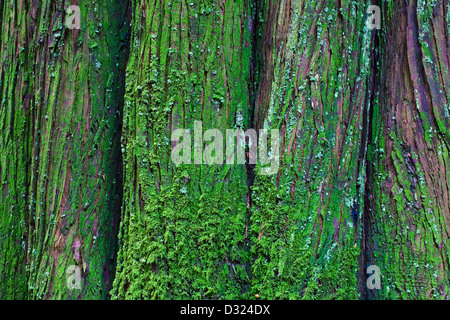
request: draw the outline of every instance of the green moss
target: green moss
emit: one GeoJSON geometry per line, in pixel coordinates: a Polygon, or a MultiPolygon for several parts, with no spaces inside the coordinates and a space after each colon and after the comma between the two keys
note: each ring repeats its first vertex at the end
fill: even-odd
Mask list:
{"type": "Polygon", "coordinates": [[[7,183],[3,185],[0,197],[0,245],[3,249],[0,255],[0,297],[5,299],[84,298],[107,298],[114,273],[114,254],[116,250],[116,238],[114,224],[118,224],[118,204],[121,200],[119,174],[117,167],[119,160],[119,132],[122,118],[116,116],[115,111],[121,112],[123,100],[123,75],[119,65],[123,67],[126,60],[126,44],[114,35],[128,28],[124,25],[124,5],[113,5],[109,2],[81,4],[81,29],[78,34],[64,27],[63,13],[69,2],[52,3],[45,0],[34,9],[23,10],[22,5],[12,2],[2,3],[0,51],[1,64],[9,67],[8,71],[2,69],[2,82],[0,86],[0,100],[9,101],[0,111],[2,131],[0,135],[2,157],[0,161],[0,175],[7,183]],[[74,264],[83,269],[83,290],[71,292],[66,285],[66,268],[74,264]],[[86,30],[90,31],[90,40],[86,35],[86,30]],[[109,30],[101,28],[102,22],[109,30]]]}

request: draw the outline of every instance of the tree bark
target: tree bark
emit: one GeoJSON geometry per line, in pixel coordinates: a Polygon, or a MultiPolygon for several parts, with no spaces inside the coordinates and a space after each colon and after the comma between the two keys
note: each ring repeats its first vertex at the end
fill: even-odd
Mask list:
{"type": "MultiPolygon", "coordinates": [[[[207,1],[199,2],[173,1],[133,1],[133,31],[130,57],[127,72],[123,135],[124,167],[124,201],[120,238],[121,246],[113,294],[114,298],[175,299],[231,298],[236,299],[244,297],[249,282],[246,234],[248,192],[246,166],[225,164],[205,165],[204,159],[198,164],[194,163],[194,156],[190,154],[191,164],[174,165],[171,154],[174,144],[170,134],[177,129],[190,129],[193,138],[195,134],[194,121],[202,121],[203,132],[215,128],[225,134],[225,129],[240,128],[247,129],[252,97],[252,9],[250,1],[207,1]]],[[[201,150],[209,144],[201,141],[201,150]]]]}
{"type": "Polygon", "coordinates": [[[367,2],[315,1],[266,1],[264,5],[265,29],[261,39],[260,52],[263,76],[260,83],[256,104],[255,126],[281,130],[281,158],[279,171],[273,176],[255,175],[251,221],[252,265],[252,293],[264,298],[315,299],[358,299],[358,258],[360,253],[358,219],[364,192],[366,139],[367,129],[368,88],[370,69],[370,30],[365,30],[367,2]]]}
{"type": "Polygon", "coordinates": [[[0,2],[1,27],[0,32],[0,184],[0,298],[97,298],[132,299],[434,299],[449,299],[450,178],[449,39],[450,9],[448,1],[414,0],[403,1],[251,0],[140,0],[79,4],[82,9],[82,29],[71,32],[63,26],[65,8],[70,4],[45,0],[38,3],[0,2]],[[246,148],[245,164],[226,164],[226,145],[215,149],[215,157],[223,151],[223,164],[208,164],[197,152],[206,153],[220,137],[197,144],[199,129],[204,137],[211,128],[222,133],[224,140],[228,129],[280,132],[280,163],[274,175],[264,174],[261,158],[254,166],[251,150],[246,148]],[[182,153],[191,163],[174,164],[173,149],[178,144],[172,133],[189,129],[191,145],[182,153]],[[68,290],[66,269],[73,264],[82,270],[82,290],[68,290]],[[369,4],[381,7],[381,28],[370,30],[367,26],[369,4]],[[374,266],[381,271],[381,289],[370,289],[367,272],[374,266]]]}
{"type": "Polygon", "coordinates": [[[81,30],[69,29],[65,26],[66,8],[73,3],[69,1],[30,1],[1,1],[0,94],[1,99],[0,120],[0,170],[1,184],[0,207],[0,298],[17,299],[74,298],[107,298],[114,274],[122,189],[120,143],[124,89],[124,71],[127,59],[128,1],[78,2],[81,9],[81,30]],[[66,269],[71,265],[78,266],[82,275],[81,290],[68,290],[66,269]]]}
{"type": "Polygon", "coordinates": [[[371,264],[380,266],[383,283],[382,289],[375,292],[363,288],[366,297],[397,299],[448,299],[449,285],[449,247],[450,223],[449,188],[450,174],[449,149],[450,145],[449,72],[450,45],[449,38],[449,3],[445,1],[439,2],[410,0],[406,2],[398,1],[383,7],[383,31],[378,33],[373,42],[375,53],[372,73],[376,84],[372,90],[370,119],[371,127],[367,157],[367,175],[363,223],[364,227],[361,262],[362,269],[371,264]]]}

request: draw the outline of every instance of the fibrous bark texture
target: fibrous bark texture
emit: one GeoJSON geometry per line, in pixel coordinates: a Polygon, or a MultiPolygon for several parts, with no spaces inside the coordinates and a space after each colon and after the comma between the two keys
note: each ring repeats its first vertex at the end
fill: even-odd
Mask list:
{"type": "Polygon", "coordinates": [[[127,57],[128,1],[80,2],[81,14],[81,30],[69,30],[65,25],[66,8],[71,5],[70,1],[7,1],[1,1],[0,80],[0,175],[1,179],[0,208],[0,297],[20,299],[69,298],[107,298],[114,273],[121,200],[120,143],[124,86],[124,73],[127,57]],[[80,290],[68,290],[66,270],[71,265],[80,267],[83,282],[80,290]]]}
{"type": "Polygon", "coordinates": [[[364,290],[369,297],[407,299],[448,299],[449,289],[450,181],[449,150],[450,146],[449,85],[450,80],[449,69],[450,48],[449,35],[450,18],[448,1],[409,0],[389,2],[383,5],[383,27],[374,40],[375,52],[372,75],[376,84],[372,89],[371,102],[369,144],[364,216],[361,263],[362,267],[373,264],[380,266],[384,284],[381,290],[373,291],[364,290]]]}
{"type": "Polygon", "coordinates": [[[212,298],[242,298],[249,281],[248,255],[246,235],[248,191],[245,165],[204,165],[204,161],[176,166],[171,159],[172,142],[171,134],[175,129],[188,128],[194,135],[194,121],[202,121],[203,131],[214,128],[223,131],[233,128],[248,128],[248,115],[251,104],[252,82],[251,62],[252,58],[252,8],[249,1],[205,1],[192,3],[176,1],[133,1],[133,29],[127,75],[123,129],[124,179],[124,203],[119,240],[121,244],[113,296],[120,298],[191,299],[212,298]]]}
{"type": "Polygon", "coordinates": [[[48,0],[26,2],[5,0],[1,2],[0,55],[0,298],[104,298],[125,299],[388,299],[449,299],[450,177],[450,75],[450,3],[446,0],[259,0],[148,0],[81,2],[82,29],[70,31],[64,27],[65,9],[73,2],[48,0]],[[260,158],[255,165],[252,150],[246,146],[243,164],[239,162],[238,140],[232,164],[228,162],[229,146],[221,143],[229,129],[280,134],[279,162],[273,175],[266,172],[260,158]],[[73,264],[82,269],[82,289],[68,289],[66,269],[73,264]],[[381,8],[380,29],[370,29],[368,9],[372,4],[381,8]],[[380,270],[381,288],[367,286],[368,269],[380,270]],[[180,154],[184,163],[175,163],[173,155],[181,140],[185,147],[180,154]],[[217,163],[208,162],[211,151],[217,163]],[[181,138],[176,133],[190,133],[181,138]]]}

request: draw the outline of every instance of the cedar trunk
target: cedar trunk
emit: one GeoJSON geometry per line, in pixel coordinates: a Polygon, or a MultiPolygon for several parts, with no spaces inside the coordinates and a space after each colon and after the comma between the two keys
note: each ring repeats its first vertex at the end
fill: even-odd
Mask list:
{"type": "MultiPolygon", "coordinates": [[[[60,298],[131,299],[289,299],[448,299],[449,285],[450,187],[449,26],[449,1],[413,0],[372,1],[290,0],[148,0],[81,2],[82,30],[70,30],[64,27],[65,10],[72,2],[42,1],[0,1],[0,60],[0,298],[56,299],[60,298]],[[225,138],[227,129],[280,131],[280,164],[274,175],[265,175],[261,163],[253,165],[247,151],[244,164],[216,164],[194,163],[195,122],[202,122],[202,132],[217,128],[225,138]],[[176,143],[171,135],[176,129],[191,130],[190,164],[175,164],[171,154],[176,143]],[[82,290],[66,288],[67,268],[74,264],[82,269],[82,290]],[[367,8],[373,3],[381,8],[381,29],[367,29],[367,8]],[[381,289],[369,289],[367,269],[375,264],[381,271],[381,289]]],[[[212,142],[202,141],[202,151],[212,142]]]]}
{"type": "Polygon", "coordinates": [[[80,2],[81,14],[81,30],[67,29],[65,23],[65,9],[72,4],[68,1],[33,0],[29,1],[1,1],[0,81],[0,178],[0,297],[9,299],[84,298],[100,299],[108,297],[114,277],[122,188],[120,141],[126,64],[127,59],[129,28],[129,3],[125,1],[80,2]],[[80,267],[83,281],[81,290],[68,290],[66,272],[71,265],[80,267]]]}

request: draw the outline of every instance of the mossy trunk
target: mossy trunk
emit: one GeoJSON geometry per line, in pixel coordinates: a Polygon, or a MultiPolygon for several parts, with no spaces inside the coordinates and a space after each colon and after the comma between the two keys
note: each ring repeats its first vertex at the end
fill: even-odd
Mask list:
{"type": "Polygon", "coordinates": [[[265,1],[262,15],[265,19],[264,31],[261,37],[259,49],[263,77],[258,88],[255,115],[255,127],[279,129],[281,134],[280,168],[276,175],[268,176],[257,174],[253,185],[250,237],[251,244],[252,292],[264,298],[315,299],[358,299],[358,258],[360,254],[358,219],[358,213],[363,204],[365,171],[366,133],[368,129],[367,115],[370,74],[371,31],[366,28],[368,1],[357,2],[345,1],[265,1]]]}
{"type": "Polygon", "coordinates": [[[365,295],[370,297],[396,299],[448,299],[450,287],[449,276],[450,198],[450,104],[450,76],[449,72],[450,46],[449,32],[450,22],[450,3],[446,1],[409,0],[383,3],[383,29],[373,41],[377,51],[372,72],[376,86],[372,92],[370,117],[371,125],[367,158],[367,176],[363,222],[364,230],[362,244],[361,268],[372,264],[380,266],[383,284],[381,290],[371,291],[364,288],[365,295]]]}
{"type": "MultiPolygon", "coordinates": [[[[212,298],[245,298],[250,275],[247,263],[249,258],[246,233],[248,206],[247,165],[213,165],[195,164],[189,148],[188,155],[192,163],[175,165],[171,156],[173,145],[171,134],[175,129],[190,129],[194,137],[194,121],[202,121],[203,131],[216,128],[225,134],[225,129],[240,128],[247,129],[252,100],[252,23],[254,9],[249,1],[211,1],[193,2],[175,1],[133,1],[133,29],[127,74],[122,149],[124,153],[124,202],[119,240],[121,244],[113,296],[117,298],[191,299],[212,298]]],[[[201,149],[206,145],[202,140],[201,149]]]]}
{"type": "Polygon", "coordinates": [[[335,2],[317,1],[206,1],[189,5],[182,1],[137,2],[134,8],[131,56],[128,71],[124,127],[125,170],[124,201],[119,262],[114,294],[118,298],[250,298],[258,295],[263,298],[357,298],[358,259],[360,252],[358,239],[350,212],[362,206],[365,168],[365,140],[367,130],[368,86],[370,66],[370,32],[364,32],[367,4],[336,6],[335,2]],[[203,130],[212,128],[277,129],[281,132],[281,159],[279,171],[271,176],[260,174],[260,166],[198,165],[175,166],[170,160],[170,133],[177,128],[193,128],[194,120],[203,120],[203,130]],[[238,123],[239,115],[245,120],[238,123]]]}
{"type": "Polygon", "coordinates": [[[1,1],[0,58],[0,148],[1,154],[0,233],[0,298],[107,298],[109,289],[114,299],[358,299],[448,298],[449,283],[450,190],[449,39],[450,9],[448,1],[414,0],[369,1],[293,0],[136,0],[82,4],[82,30],[66,30],[63,25],[66,2],[34,1],[29,4],[1,1]],[[246,149],[245,164],[226,164],[226,146],[214,150],[215,157],[223,150],[223,164],[206,164],[197,151],[212,150],[209,139],[196,146],[199,129],[205,136],[208,129],[217,129],[226,137],[226,129],[254,129],[280,133],[280,163],[273,175],[264,174],[262,163],[252,164],[251,150],[246,149]],[[193,142],[183,152],[184,164],[174,164],[173,150],[177,143],[172,135],[177,128],[189,130],[193,142]],[[68,265],[78,265],[82,270],[82,290],[70,290],[66,287],[68,265]],[[382,15],[381,29],[367,29],[367,8],[372,4],[380,6],[382,15]],[[367,268],[374,265],[381,269],[381,289],[367,288],[367,268]]]}
{"type": "MultiPolygon", "coordinates": [[[[448,9],[446,3],[417,4],[397,1],[375,3],[343,1],[285,1],[248,2],[232,1],[205,1],[188,4],[181,1],[135,3],[133,47],[129,73],[124,136],[127,147],[124,202],[128,208],[123,213],[122,246],[115,292],[115,297],[194,298],[378,298],[435,297],[445,294],[448,284],[447,240],[448,236],[448,108],[446,91],[448,79],[448,9]],[[245,128],[281,130],[281,161],[277,175],[260,175],[260,166],[247,165],[244,178],[242,168],[223,166],[174,166],[170,159],[170,133],[176,128],[193,128],[194,120],[204,120],[204,129],[236,127],[236,111],[243,115],[245,128]],[[416,130],[414,135],[422,144],[399,136],[392,138],[391,115],[414,113],[423,103],[423,109],[416,117],[426,124],[432,138],[423,130],[416,130]],[[428,139],[435,156],[417,150],[417,170],[396,151],[408,146],[420,150],[428,139]],[[427,172],[422,180],[424,193],[413,196],[410,190],[398,194],[399,189],[412,184],[408,170],[427,172]],[[367,8],[372,4],[379,5],[383,14],[381,30],[367,30],[367,8]],[[382,290],[368,290],[366,269],[371,265],[381,267],[382,290]],[[425,225],[427,210],[420,198],[433,202],[433,236],[425,225]],[[416,227],[429,236],[430,245],[417,243],[416,227]],[[417,76],[402,77],[403,68],[413,68],[417,76]],[[418,208],[414,218],[405,207],[407,203],[418,208]],[[428,41],[431,49],[421,51],[418,41],[428,41]],[[397,147],[384,143],[397,139],[397,147]],[[241,77],[229,78],[236,70],[241,77]],[[238,32],[240,42],[232,41],[238,32]],[[423,282],[423,288],[410,286],[423,282]],[[423,221],[413,228],[412,221],[423,221]],[[423,30],[417,31],[418,19],[423,30]]],[[[414,129],[410,121],[397,122],[404,132],[414,129]]]]}
{"type": "Polygon", "coordinates": [[[0,178],[0,299],[85,298],[107,298],[114,276],[122,187],[120,143],[124,89],[124,74],[127,58],[129,2],[123,1],[78,2],[81,9],[81,30],[69,30],[65,25],[66,10],[73,2],[67,1],[34,0],[30,2],[16,1],[1,1],[0,52],[0,178]],[[66,272],[71,265],[79,266],[82,276],[81,289],[68,290],[66,272]]]}

